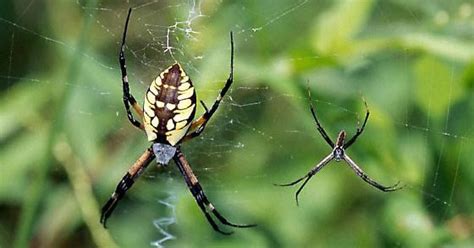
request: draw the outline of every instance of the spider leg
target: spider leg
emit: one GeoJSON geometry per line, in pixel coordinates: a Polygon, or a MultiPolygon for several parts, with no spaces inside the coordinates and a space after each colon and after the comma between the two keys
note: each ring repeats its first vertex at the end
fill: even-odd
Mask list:
{"type": "Polygon", "coordinates": [[[297,205],[299,206],[299,195],[308,181],[327,164],[334,158],[333,152],[332,152],[327,156],[315,166],[304,176],[290,183],[284,184],[274,184],[277,186],[292,186],[300,182],[305,179],[305,180],[301,186],[300,186],[295,195],[297,205]]]}
{"type": "Polygon", "coordinates": [[[117,186],[114,192],[107,202],[106,202],[102,208],[101,213],[100,224],[101,222],[106,229],[106,222],[118,204],[118,202],[125,194],[128,189],[130,189],[133,184],[154,158],[155,156],[151,148],[149,148],[144,152],[136,162],[132,165],[128,171],[123,177],[117,186]]]}
{"type": "Polygon", "coordinates": [[[363,97],[362,99],[363,101],[366,109],[366,113],[364,121],[361,127],[358,127],[357,130],[356,134],[346,143],[343,145],[344,149],[346,149],[352,145],[356,140],[361,133],[362,135],[362,131],[363,132],[367,122],[370,114],[369,109],[367,103],[363,97]]]}
{"type": "Polygon", "coordinates": [[[123,100],[129,121],[135,126],[143,130],[144,126],[137,120],[133,116],[130,110],[130,104],[137,114],[143,119],[143,111],[133,96],[130,91],[126,67],[125,54],[125,43],[127,30],[130,17],[132,11],[131,7],[128,12],[122,39],[121,48],[119,55],[119,60],[122,78],[123,92],[123,100]]]}
{"type": "Polygon", "coordinates": [[[190,130],[195,130],[183,137],[183,141],[185,141],[194,138],[200,135],[204,130],[209,120],[213,115],[217,109],[222,99],[225,95],[229,89],[233,82],[234,52],[233,32],[230,32],[231,46],[231,54],[230,73],[228,78],[224,86],[221,90],[214,103],[209,110],[201,100],[201,103],[205,109],[205,113],[197,119],[193,121],[191,125],[190,130]]]}
{"type": "Polygon", "coordinates": [[[369,177],[350,157],[345,154],[344,155],[344,159],[350,167],[354,170],[357,175],[372,186],[384,192],[389,192],[398,190],[404,187],[405,186],[398,186],[400,185],[400,181],[399,181],[395,184],[391,186],[384,186],[378,183],[374,180],[369,177]]]}
{"type": "Polygon", "coordinates": [[[209,110],[203,101],[201,100],[200,102],[202,105],[205,111],[205,112],[209,112],[209,110]]]}
{"type": "Polygon", "coordinates": [[[312,114],[313,117],[317,125],[317,129],[326,142],[332,147],[330,148],[334,148],[334,144],[324,129],[321,125],[316,115],[316,112],[312,103],[311,93],[309,87],[308,88],[308,93],[309,97],[310,107],[312,114]]]}
{"type": "Polygon", "coordinates": [[[226,218],[222,216],[208,199],[199,183],[183,153],[178,149],[174,157],[174,160],[179,170],[182,174],[188,187],[192,194],[208,221],[215,231],[228,235],[233,233],[231,232],[226,232],[221,230],[209,214],[210,211],[222,224],[234,227],[241,228],[253,227],[257,225],[251,224],[236,224],[229,222],[226,218]]]}

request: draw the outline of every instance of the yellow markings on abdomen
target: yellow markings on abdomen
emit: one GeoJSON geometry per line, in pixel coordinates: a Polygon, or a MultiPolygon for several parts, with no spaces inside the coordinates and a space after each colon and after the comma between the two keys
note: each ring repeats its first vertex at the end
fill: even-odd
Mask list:
{"type": "Polygon", "coordinates": [[[184,109],[189,107],[192,103],[193,102],[189,99],[185,99],[180,101],[179,101],[178,105],[178,109],[184,109]]]}
{"type": "Polygon", "coordinates": [[[174,121],[178,122],[189,119],[194,110],[195,106],[195,104],[194,104],[189,107],[185,109],[181,110],[177,110],[173,113],[175,113],[175,115],[173,118],[174,121]]]}
{"type": "Polygon", "coordinates": [[[179,91],[184,91],[191,87],[191,84],[188,82],[184,82],[186,83],[182,83],[178,88],[179,91]]]}
{"type": "Polygon", "coordinates": [[[177,129],[167,132],[166,135],[167,135],[166,140],[173,146],[177,144],[186,134],[190,126],[191,122],[189,122],[185,127],[181,129],[177,129]]]}
{"type": "Polygon", "coordinates": [[[148,104],[145,104],[144,106],[144,110],[145,114],[149,117],[153,117],[155,116],[155,112],[153,108],[148,104]]]}
{"type": "Polygon", "coordinates": [[[155,102],[155,105],[159,108],[163,108],[165,105],[165,103],[161,101],[156,100],[158,101],[155,102]]]}
{"type": "Polygon", "coordinates": [[[156,94],[153,94],[152,91],[148,91],[146,95],[146,100],[151,103],[153,103],[156,99],[156,94]]]}
{"type": "Polygon", "coordinates": [[[157,81],[153,81],[149,88],[149,89],[154,95],[158,95],[159,91],[158,92],[158,88],[161,84],[161,81],[158,85],[158,83],[155,82],[157,81]]]}
{"type": "Polygon", "coordinates": [[[176,127],[175,126],[173,119],[169,119],[166,126],[167,130],[172,130],[176,127]]]}
{"type": "Polygon", "coordinates": [[[166,108],[170,110],[171,111],[175,109],[176,108],[176,104],[168,103],[166,104],[166,108]]]}
{"type": "Polygon", "coordinates": [[[177,144],[186,135],[191,124],[194,116],[196,105],[196,98],[193,85],[189,78],[179,64],[174,64],[162,72],[151,84],[145,95],[144,108],[145,115],[143,121],[146,133],[149,141],[162,142],[165,140],[173,146],[177,144]]]}
{"type": "Polygon", "coordinates": [[[189,81],[189,77],[185,75],[186,76],[183,76],[180,82],[183,83],[188,82],[189,81]]]}
{"type": "Polygon", "coordinates": [[[192,95],[193,97],[194,92],[194,88],[189,88],[186,90],[182,91],[178,91],[178,95],[177,99],[180,100],[182,100],[190,98],[192,95]]]}
{"type": "Polygon", "coordinates": [[[151,121],[151,125],[156,129],[157,127],[158,129],[159,121],[158,117],[154,117],[151,121]]]}
{"type": "Polygon", "coordinates": [[[184,127],[189,122],[185,121],[179,121],[181,122],[177,122],[176,125],[176,129],[180,129],[184,127]]]}

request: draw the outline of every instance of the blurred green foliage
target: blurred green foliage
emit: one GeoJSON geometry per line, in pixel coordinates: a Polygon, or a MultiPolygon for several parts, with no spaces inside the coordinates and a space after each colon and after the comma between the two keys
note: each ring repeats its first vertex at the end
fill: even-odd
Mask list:
{"type": "Polygon", "coordinates": [[[0,247],[113,247],[146,247],[163,237],[153,221],[173,216],[177,222],[165,228],[176,238],[163,244],[174,247],[436,247],[445,246],[468,247],[474,244],[474,156],[474,3],[467,1],[338,0],[269,1],[132,1],[128,4],[109,1],[2,1],[0,11],[0,81],[0,247]],[[123,199],[111,218],[106,230],[99,225],[100,209],[124,173],[148,145],[145,136],[129,124],[121,102],[121,85],[117,54],[127,7],[135,7],[127,39],[127,61],[133,94],[140,100],[147,86],[158,73],[176,60],[186,68],[196,87],[199,98],[210,104],[225,80],[229,61],[229,31],[234,30],[236,47],[235,83],[203,136],[182,146],[213,204],[231,220],[238,223],[258,223],[256,228],[234,230],[235,234],[228,237],[215,233],[202,215],[173,164],[163,168],[150,167],[123,199]],[[310,181],[301,195],[299,208],[294,203],[295,188],[277,188],[272,184],[288,182],[304,174],[330,151],[316,129],[309,110],[306,87],[310,89],[322,123],[332,138],[343,128],[352,135],[364,112],[361,95],[367,100],[371,113],[367,129],[348,153],[373,178],[388,185],[400,179],[406,186],[402,191],[382,194],[363,182],[341,163],[333,162],[310,181]],[[170,202],[174,209],[167,207],[159,201],[170,202]]]}

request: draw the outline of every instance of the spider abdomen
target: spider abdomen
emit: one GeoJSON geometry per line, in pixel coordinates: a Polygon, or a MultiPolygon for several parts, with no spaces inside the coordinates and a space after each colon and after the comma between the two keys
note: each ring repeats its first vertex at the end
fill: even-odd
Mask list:
{"type": "Polygon", "coordinates": [[[191,81],[179,64],[176,63],[165,70],[152,82],[146,93],[144,104],[144,125],[148,140],[172,145],[176,145],[186,134],[195,115],[196,99],[195,91],[191,81]]]}

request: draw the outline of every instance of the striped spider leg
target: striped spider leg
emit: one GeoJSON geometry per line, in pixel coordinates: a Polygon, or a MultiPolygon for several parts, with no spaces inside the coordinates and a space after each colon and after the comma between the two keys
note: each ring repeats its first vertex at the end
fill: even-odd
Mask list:
{"type": "Polygon", "coordinates": [[[241,228],[253,227],[257,225],[253,224],[234,224],[230,222],[218,212],[218,211],[208,199],[201,186],[184,155],[178,146],[176,154],[173,158],[179,170],[183,176],[188,187],[204,215],[215,231],[228,235],[233,233],[220,230],[218,226],[212,218],[209,212],[211,212],[222,224],[234,227],[241,228]]]}
{"type": "Polygon", "coordinates": [[[125,194],[127,190],[131,188],[136,179],[140,176],[155,157],[155,155],[150,147],[142,154],[138,160],[134,163],[123,177],[117,186],[114,192],[107,202],[106,202],[102,208],[101,213],[100,224],[101,222],[105,228],[106,226],[106,222],[116,207],[119,201],[125,194]]]}

